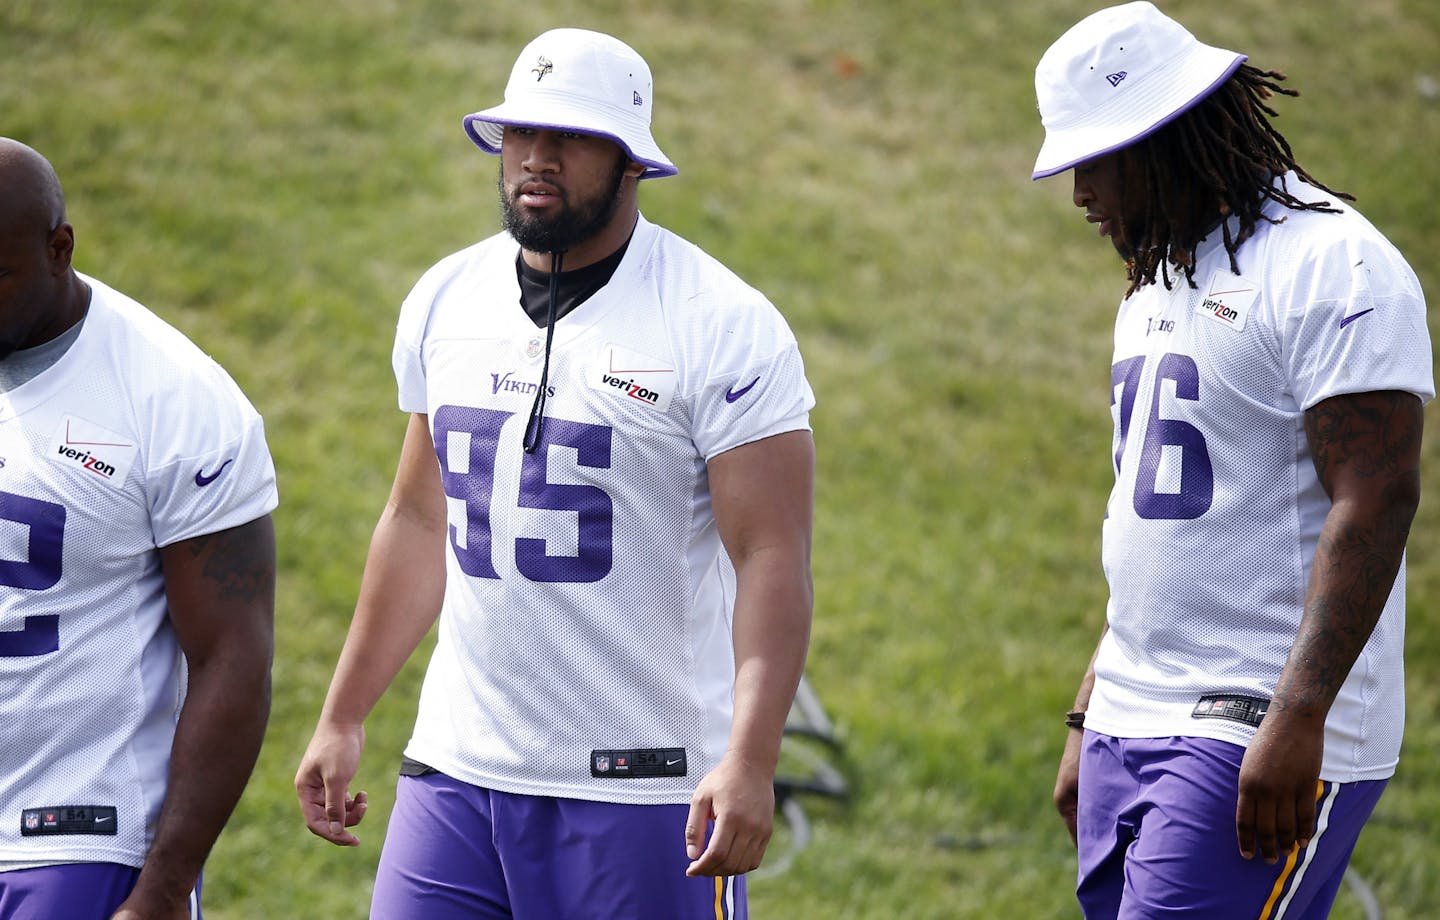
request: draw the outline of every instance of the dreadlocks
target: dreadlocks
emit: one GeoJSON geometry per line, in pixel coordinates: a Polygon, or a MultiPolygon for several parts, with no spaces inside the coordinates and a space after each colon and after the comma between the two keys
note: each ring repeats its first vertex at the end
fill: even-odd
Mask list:
{"type": "Polygon", "coordinates": [[[1314,179],[1296,163],[1289,144],[1266,118],[1279,116],[1265,101],[1275,93],[1293,97],[1300,93],[1280,86],[1286,75],[1242,64],[1229,80],[1186,113],[1128,150],[1120,167],[1139,170],[1134,188],[1144,190],[1138,219],[1128,231],[1138,237],[1127,241],[1134,256],[1127,260],[1127,276],[1131,283],[1127,296],[1142,286],[1155,283],[1158,270],[1167,289],[1172,286],[1171,267],[1194,288],[1195,248],[1214,227],[1218,215],[1232,271],[1239,273],[1236,250],[1251,236],[1258,221],[1280,222],[1261,213],[1267,198],[1293,210],[1336,212],[1329,201],[1304,202],[1273,181],[1292,169],[1305,182],[1339,198],[1354,201],[1353,196],[1333,190],[1314,179]],[[1236,217],[1234,233],[1228,219],[1236,217]]]}

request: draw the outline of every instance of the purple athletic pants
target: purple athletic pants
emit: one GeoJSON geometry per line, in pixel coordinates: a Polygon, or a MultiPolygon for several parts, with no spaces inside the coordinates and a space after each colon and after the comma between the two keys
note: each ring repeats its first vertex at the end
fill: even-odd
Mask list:
{"type": "Polygon", "coordinates": [[[688,877],[683,833],[689,805],[628,805],[504,793],[470,785],[436,772],[421,776],[401,776],[374,887],[371,917],[380,920],[588,920],[595,918],[647,918],[670,920],[747,920],[744,878],[688,877]]]}
{"type": "MultiPolygon", "coordinates": [[[[139,875],[139,869],[114,863],[76,863],[0,872],[0,920],[108,920],[133,889],[139,875]]],[[[201,920],[200,899],[201,884],[198,880],[190,899],[191,920],[201,920]]]]}
{"type": "Polygon", "coordinates": [[[1327,917],[1360,832],[1387,784],[1385,780],[1341,784],[1322,781],[1318,794],[1315,832],[1308,845],[1271,865],[1258,855],[1247,861],[1239,853],[1235,824],[1239,772],[1245,749],[1226,742],[1190,737],[1120,739],[1086,730],[1082,747],[1077,825],[1079,858],[1077,897],[1088,920],[1167,920],[1180,917],[1237,920],[1315,920],[1327,917]]]}

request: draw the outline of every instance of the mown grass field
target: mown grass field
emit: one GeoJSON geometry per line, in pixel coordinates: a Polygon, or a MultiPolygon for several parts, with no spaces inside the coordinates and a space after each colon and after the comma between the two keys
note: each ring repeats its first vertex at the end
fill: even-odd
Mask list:
{"type": "MultiPolygon", "coordinates": [[[[8,0],[0,9],[0,130],[47,153],[66,184],[81,268],[150,305],[223,361],[265,416],[282,488],[275,708],[257,774],[207,869],[208,918],[362,918],[424,660],[416,660],[373,715],[360,782],[374,802],[359,851],[335,849],[304,832],[290,786],[347,625],[370,530],[387,492],[403,427],[388,363],[397,304],[424,267],[495,229],[494,160],[476,152],[459,128],[462,115],[496,101],[516,52],[540,30],[566,24],[608,30],[639,48],[657,74],[657,137],[682,174],[641,187],[645,214],[703,245],[772,297],[796,328],[819,401],[812,419],[820,452],[815,567],[817,609],[808,676],[840,729],[853,796],[847,805],[811,804],[816,837],[788,873],[754,883],[751,906],[757,919],[1073,917],[1073,851],[1048,801],[1066,710],[1099,630],[1105,597],[1097,540],[1107,486],[1109,337],[1122,276],[1111,251],[1070,204],[1069,179],[1029,182],[1040,134],[1032,87],[1034,61],[1065,27],[1102,4],[1093,1],[835,0],[472,3],[455,0],[211,0],[8,0]]],[[[1358,196],[1361,209],[1407,253],[1433,298],[1440,298],[1440,7],[1430,0],[1178,1],[1162,3],[1203,38],[1287,71],[1304,97],[1282,103],[1281,127],[1313,174],[1358,196]]],[[[1440,914],[1440,436],[1427,445],[1426,495],[1411,541],[1408,735],[1402,766],[1353,859],[1391,920],[1440,914]]],[[[1334,916],[1363,915],[1346,892],[1334,916]]]]}

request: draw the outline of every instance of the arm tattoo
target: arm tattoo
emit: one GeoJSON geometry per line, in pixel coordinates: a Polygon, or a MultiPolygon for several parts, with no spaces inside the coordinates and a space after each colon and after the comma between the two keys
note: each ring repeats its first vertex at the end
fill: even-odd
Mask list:
{"type": "MultiPolygon", "coordinates": [[[[1349,464],[1356,475],[1368,478],[1400,475],[1400,460],[1417,452],[1421,431],[1410,422],[1416,399],[1413,394],[1391,391],[1328,399],[1306,411],[1304,422],[1317,474],[1329,493],[1328,476],[1338,466],[1349,464]]],[[[1418,476],[1418,470],[1411,469],[1410,474],[1418,476]]]]}
{"type": "Polygon", "coordinates": [[[219,596],[247,602],[273,594],[275,577],[275,557],[268,527],[257,521],[226,530],[193,538],[187,544],[193,557],[202,561],[202,576],[216,584],[219,596]]]}
{"type": "Polygon", "coordinates": [[[1347,677],[1382,612],[1399,569],[1419,493],[1418,455],[1422,428],[1419,402],[1411,393],[1375,392],[1331,398],[1305,412],[1305,428],[1318,476],[1327,493],[1341,505],[1331,511],[1322,530],[1314,556],[1305,613],[1276,701],[1283,707],[1328,706],[1347,677]]]}

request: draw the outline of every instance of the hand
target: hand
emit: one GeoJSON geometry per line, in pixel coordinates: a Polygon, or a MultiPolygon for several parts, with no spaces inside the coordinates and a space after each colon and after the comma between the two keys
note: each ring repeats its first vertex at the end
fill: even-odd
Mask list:
{"type": "Polygon", "coordinates": [[[368,794],[361,790],[352,799],[348,794],[348,786],[357,771],[365,737],[362,724],[347,729],[329,725],[322,721],[311,740],[297,772],[295,786],[306,825],[312,833],[340,846],[359,846],[359,838],[345,829],[356,825],[363,819],[368,807],[368,794]]]}
{"type": "Polygon", "coordinates": [[[1319,777],[1323,754],[1324,718],[1290,714],[1272,705],[1246,751],[1240,770],[1236,822],[1239,849],[1243,858],[1252,859],[1257,849],[1267,863],[1274,864],[1294,847],[1307,845],[1313,833],[1319,777]]]}
{"type": "Polygon", "coordinates": [[[1053,795],[1053,802],[1066,826],[1073,843],[1077,843],[1077,820],[1080,756],[1083,739],[1083,731],[1076,729],[1067,729],[1068,736],[1057,774],[1053,795]]]}
{"type": "Polygon", "coordinates": [[[727,753],[719,765],[702,780],[693,795],[685,830],[687,854],[692,861],[687,869],[687,876],[730,876],[742,874],[759,867],[773,830],[774,800],[773,773],[746,762],[741,755],[727,753]],[[708,821],[713,818],[715,823],[708,844],[701,853],[708,821]]]}

